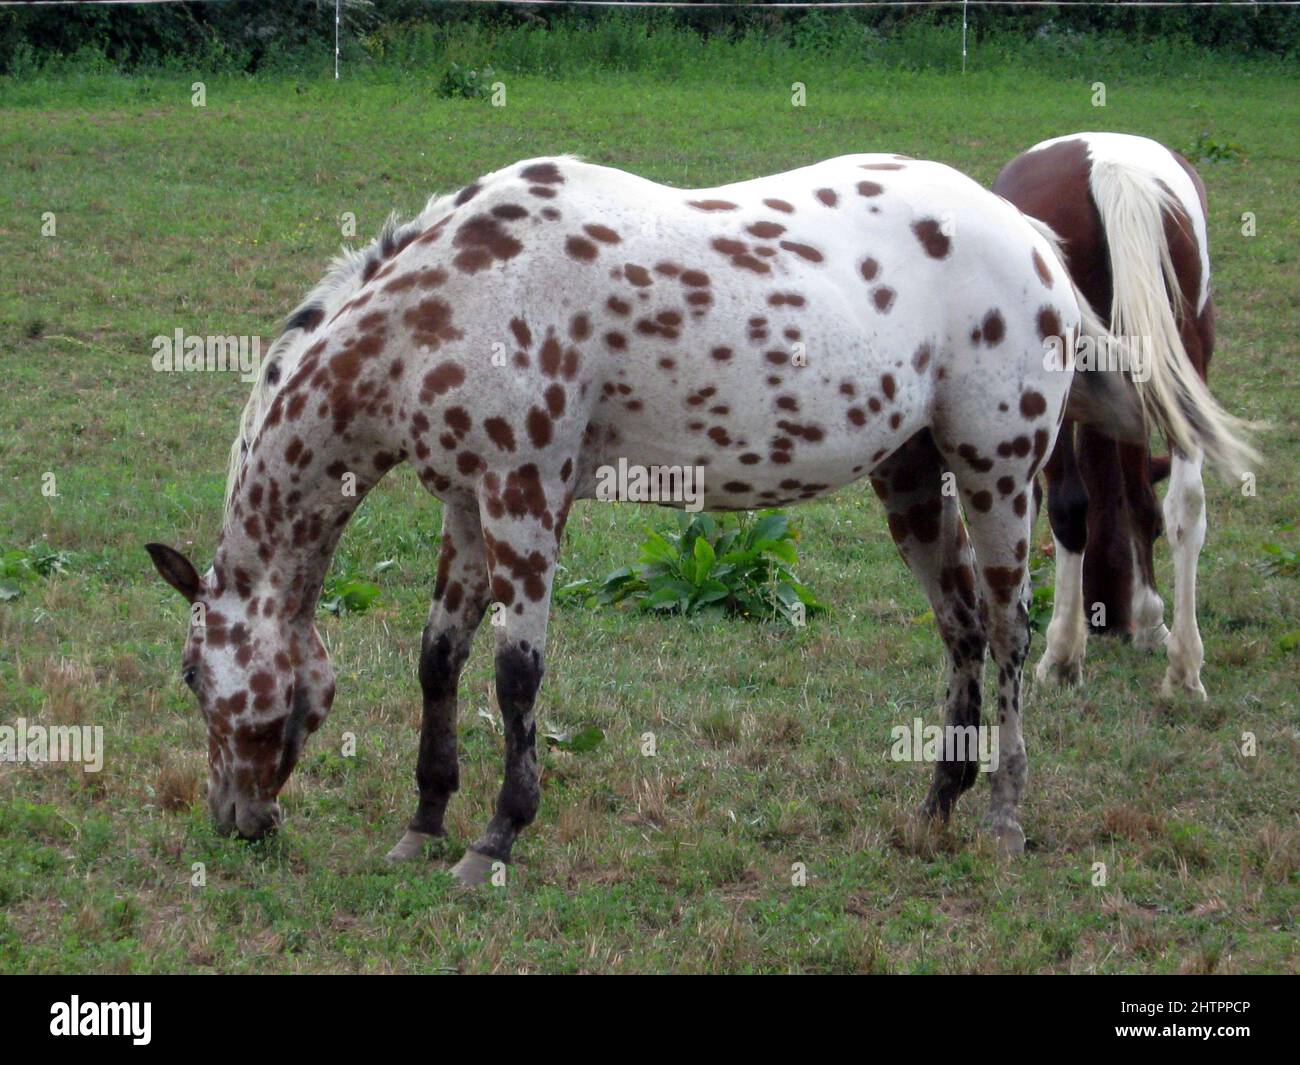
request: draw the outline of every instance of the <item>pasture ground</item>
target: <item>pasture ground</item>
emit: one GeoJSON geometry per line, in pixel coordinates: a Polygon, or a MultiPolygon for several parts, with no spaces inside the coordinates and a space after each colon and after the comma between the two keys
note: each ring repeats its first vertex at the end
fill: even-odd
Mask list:
{"type": "MultiPolygon", "coordinates": [[[[687,78],[508,76],[508,106],[437,97],[434,77],[207,78],[207,107],[191,107],[191,75],[126,78],[99,72],[0,84],[0,508],[0,548],[66,551],[68,572],[20,582],[22,595],[0,604],[0,722],[102,723],[109,748],[103,772],[0,763],[0,971],[289,971],[1295,971],[1300,838],[1296,802],[1299,583],[1257,570],[1269,542],[1294,547],[1300,483],[1296,455],[1300,99],[1289,77],[1209,64],[1158,79],[1119,59],[1090,78],[1011,69],[958,74],[796,66],[765,82],[737,66],[687,78]],[[1031,761],[1024,860],[1001,862],[975,832],[987,785],[965,798],[949,833],[917,836],[905,816],[926,790],[929,767],[888,760],[890,727],[939,716],[944,683],[940,642],[866,484],[792,513],[802,532],[800,574],[831,610],[805,627],[658,618],[565,605],[554,612],[540,714],[547,731],[599,726],[606,740],[586,754],[545,753],[542,813],[519,845],[507,888],[463,893],[445,872],[486,819],[501,773],[485,626],[461,687],[462,788],[449,813],[451,837],[431,862],[392,869],[381,860],[411,814],[418,699],[414,664],[437,556],[438,506],[400,469],[366,503],[346,534],[333,571],[370,577],[383,591],[372,610],[319,622],[339,672],[339,697],[285,792],[286,831],[257,847],[215,837],[203,804],[205,730],[177,675],[185,605],[155,577],[141,543],[165,539],[206,567],[217,535],[225,457],[247,389],[233,374],[159,374],[150,370],[151,338],[173,332],[273,335],[340,243],[339,215],[354,211],[363,242],[385,217],[518,158],[570,151],[676,185],[705,186],[851,151],[889,150],[947,161],[986,183],[1018,151],[1044,137],[1093,127],[1138,132],[1221,157],[1204,165],[1221,321],[1211,385],[1230,410],[1270,421],[1255,497],[1212,479],[1200,594],[1208,705],[1159,700],[1163,661],[1111,640],[1091,642],[1084,692],[1028,690],[1025,726],[1031,761]],[[790,107],[791,81],[808,83],[808,107],[790,107]],[[1090,82],[1106,79],[1107,107],[1092,107],[1090,82]],[[57,237],[41,237],[42,213],[55,212],[57,237]],[[657,757],[639,754],[643,733],[656,734],[657,757]],[[1239,753],[1244,731],[1258,737],[1255,757],[1239,753]],[[1254,213],[1258,235],[1242,236],[1242,213],[1254,213]],[[792,886],[793,864],[807,866],[808,886],[792,886]],[[206,887],[191,886],[193,863],[205,864],[206,887]],[[41,494],[44,473],[55,473],[58,496],[41,494]]],[[[566,540],[567,580],[631,563],[645,527],[672,523],[663,511],[586,502],[575,509],[566,540]]],[[[1045,518],[1034,568],[1050,583],[1045,518]]],[[[1171,599],[1168,550],[1160,546],[1160,590],[1171,599]]]]}

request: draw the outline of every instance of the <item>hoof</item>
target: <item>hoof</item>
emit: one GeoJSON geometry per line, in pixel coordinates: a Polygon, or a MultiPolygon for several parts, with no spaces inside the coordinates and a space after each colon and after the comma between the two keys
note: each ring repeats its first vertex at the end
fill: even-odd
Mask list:
{"type": "Polygon", "coordinates": [[[386,855],[386,860],[390,863],[398,863],[412,860],[420,856],[426,843],[435,838],[432,834],[424,833],[408,829],[402,838],[386,855]]]}
{"type": "Polygon", "coordinates": [[[1082,660],[1055,661],[1044,654],[1035,668],[1035,678],[1038,684],[1068,687],[1079,686],[1082,682],[1082,660]]]}
{"type": "Polygon", "coordinates": [[[913,810],[909,820],[915,825],[921,827],[940,826],[948,823],[949,817],[937,801],[928,798],[925,802],[913,810]]]}
{"type": "Polygon", "coordinates": [[[917,824],[928,826],[943,826],[949,822],[952,810],[961,792],[949,793],[938,791],[933,784],[923,803],[914,809],[911,819],[917,824]]]}
{"type": "Polygon", "coordinates": [[[984,829],[994,840],[999,854],[1012,856],[1024,854],[1026,838],[1022,828],[1014,818],[1004,815],[986,819],[984,829]]]}
{"type": "Polygon", "coordinates": [[[1148,653],[1154,653],[1164,648],[1169,635],[1169,629],[1162,623],[1153,628],[1137,628],[1132,639],[1133,646],[1140,651],[1148,653]]]}
{"type": "Polygon", "coordinates": [[[451,870],[452,875],[461,885],[470,887],[477,886],[488,882],[492,874],[492,868],[497,860],[472,849],[468,849],[462,858],[451,870]]]}
{"type": "Polygon", "coordinates": [[[1208,695],[1198,676],[1185,677],[1168,670],[1162,683],[1161,691],[1162,696],[1168,699],[1186,698],[1204,702],[1208,700],[1208,695]]]}

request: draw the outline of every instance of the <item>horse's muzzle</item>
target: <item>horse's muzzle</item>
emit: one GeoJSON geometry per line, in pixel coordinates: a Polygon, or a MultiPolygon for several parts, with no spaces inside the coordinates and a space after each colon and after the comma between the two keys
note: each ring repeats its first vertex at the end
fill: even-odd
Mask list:
{"type": "Polygon", "coordinates": [[[235,823],[239,836],[245,840],[254,841],[262,839],[276,831],[282,822],[282,812],[277,802],[237,805],[235,823]]]}

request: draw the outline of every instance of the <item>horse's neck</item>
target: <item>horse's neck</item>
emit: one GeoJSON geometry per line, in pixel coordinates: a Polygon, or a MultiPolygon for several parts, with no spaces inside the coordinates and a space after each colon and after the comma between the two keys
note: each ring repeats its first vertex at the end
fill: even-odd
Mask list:
{"type": "Polygon", "coordinates": [[[325,443],[326,434],[313,434],[301,421],[290,430],[284,424],[262,429],[250,448],[226,518],[214,564],[223,582],[247,583],[280,600],[282,615],[293,619],[312,618],[330,562],[345,526],[370,485],[360,483],[353,487],[325,470],[331,459],[317,455],[301,470],[289,461],[295,436],[303,449],[303,430],[307,441],[325,443]]]}

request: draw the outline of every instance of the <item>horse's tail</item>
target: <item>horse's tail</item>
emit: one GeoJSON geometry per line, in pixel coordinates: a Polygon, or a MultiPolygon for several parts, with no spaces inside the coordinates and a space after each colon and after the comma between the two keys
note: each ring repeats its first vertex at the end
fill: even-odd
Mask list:
{"type": "Polygon", "coordinates": [[[1198,447],[1224,474],[1236,478],[1261,458],[1243,438],[1247,430],[1259,427],[1228,414],[1215,400],[1194,367],[1181,340],[1178,321],[1191,310],[1185,304],[1165,232],[1165,211],[1176,216],[1184,211],[1169,189],[1148,171],[1117,161],[1099,160],[1092,165],[1089,185],[1099,213],[1109,251],[1113,295],[1109,332],[1112,338],[1127,338],[1124,343],[1146,344],[1146,359],[1129,368],[1129,375],[1146,413],[1174,447],[1189,453],[1198,447]]]}

